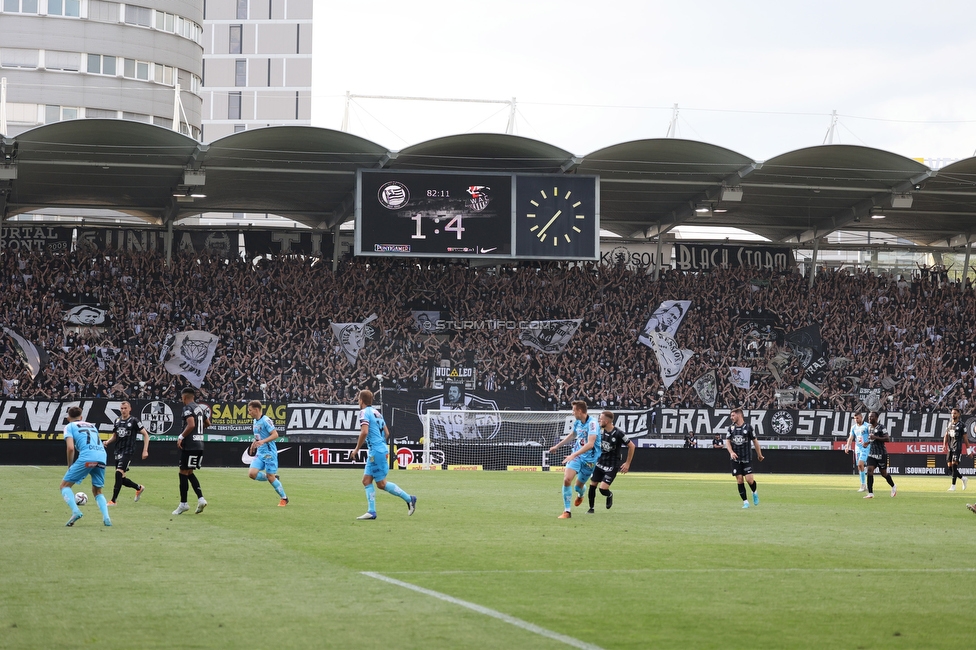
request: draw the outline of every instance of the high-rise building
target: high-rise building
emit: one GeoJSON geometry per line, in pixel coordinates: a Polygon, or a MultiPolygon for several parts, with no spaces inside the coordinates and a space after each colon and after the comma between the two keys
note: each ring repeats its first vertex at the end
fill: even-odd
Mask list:
{"type": "Polygon", "coordinates": [[[180,131],[199,140],[203,99],[201,93],[203,62],[203,0],[138,0],[138,4],[96,0],[0,0],[0,77],[6,78],[6,135],[16,135],[36,126],[58,121],[85,118],[107,118],[137,120],[172,129],[177,108],[180,131]],[[180,103],[176,102],[176,85],[180,88],[180,103]]]}
{"type": "Polygon", "coordinates": [[[312,24],[313,0],[206,0],[204,13],[203,140],[209,142],[239,131],[275,125],[311,125],[312,49],[312,24]]]}

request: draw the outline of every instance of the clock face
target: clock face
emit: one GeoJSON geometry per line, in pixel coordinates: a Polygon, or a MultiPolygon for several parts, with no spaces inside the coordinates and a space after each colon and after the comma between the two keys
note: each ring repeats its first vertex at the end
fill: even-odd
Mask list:
{"type": "Polygon", "coordinates": [[[565,175],[561,176],[521,176],[517,176],[516,202],[516,257],[568,259],[596,259],[597,239],[599,231],[597,181],[595,177],[565,175]]]}

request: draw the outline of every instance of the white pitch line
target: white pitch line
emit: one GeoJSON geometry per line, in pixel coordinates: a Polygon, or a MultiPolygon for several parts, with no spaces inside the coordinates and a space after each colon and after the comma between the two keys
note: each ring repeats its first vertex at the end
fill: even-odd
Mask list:
{"type": "Polygon", "coordinates": [[[481,570],[410,571],[392,571],[387,573],[402,575],[511,574],[529,574],[628,573],[735,573],[739,572],[758,573],[910,573],[951,573],[976,572],[975,567],[946,568],[809,568],[791,568],[787,567],[777,568],[746,567],[742,568],[724,567],[698,568],[686,569],[682,568],[642,569],[569,569],[481,570]]]}
{"type": "Polygon", "coordinates": [[[554,632],[522,620],[497,611],[438,592],[394,579],[378,573],[370,572],[362,572],[363,575],[439,599],[457,605],[464,607],[481,614],[495,618],[522,629],[582,650],[603,650],[598,646],[587,643],[571,637],[554,632]]]}

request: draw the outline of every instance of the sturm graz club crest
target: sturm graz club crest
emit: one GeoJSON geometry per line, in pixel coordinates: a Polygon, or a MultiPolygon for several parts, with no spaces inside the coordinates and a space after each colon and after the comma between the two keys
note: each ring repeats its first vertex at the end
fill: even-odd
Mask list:
{"type": "Polygon", "coordinates": [[[147,431],[152,435],[164,435],[169,431],[173,424],[174,420],[174,415],[168,404],[162,401],[154,401],[145,405],[142,410],[140,419],[147,431]]]}
{"type": "Polygon", "coordinates": [[[406,185],[398,181],[389,181],[381,186],[377,195],[378,200],[383,207],[390,210],[397,210],[404,207],[410,201],[410,192],[406,185]]]}
{"type": "Polygon", "coordinates": [[[774,433],[778,435],[788,435],[792,433],[794,426],[794,420],[792,415],[787,411],[775,411],[771,418],[771,427],[774,433]]]}

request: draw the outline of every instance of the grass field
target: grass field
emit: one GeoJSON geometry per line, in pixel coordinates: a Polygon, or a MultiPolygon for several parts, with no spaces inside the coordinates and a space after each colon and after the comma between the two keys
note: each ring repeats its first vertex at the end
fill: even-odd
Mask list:
{"type": "Polygon", "coordinates": [[[63,527],[70,514],[57,489],[63,467],[0,467],[0,529],[4,546],[0,562],[0,648],[562,648],[573,647],[626,648],[971,648],[976,630],[969,605],[976,568],[976,518],[963,504],[976,500],[976,489],[946,494],[946,478],[900,477],[894,500],[881,480],[875,500],[862,500],[855,477],[758,476],[762,504],[743,511],[732,477],[722,475],[632,474],[618,478],[614,508],[607,511],[599,494],[595,516],[576,508],[572,520],[559,520],[561,478],[558,474],[396,472],[390,478],[419,499],[417,513],[410,518],[402,500],[378,492],[376,521],[354,521],[366,509],[359,472],[352,470],[285,470],[282,478],[292,504],[281,509],[270,486],[247,480],[245,469],[206,469],[198,473],[210,505],[203,514],[170,515],[179,500],[176,469],[135,467],[129,476],[149,486],[139,504],[124,489],[110,529],[103,526],[94,500],[82,508],[86,516],[73,528],[63,527]],[[504,620],[437,596],[451,597],[512,618],[504,620]],[[370,576],[366,571],[437,593],[423,593],[370,576]]]}

